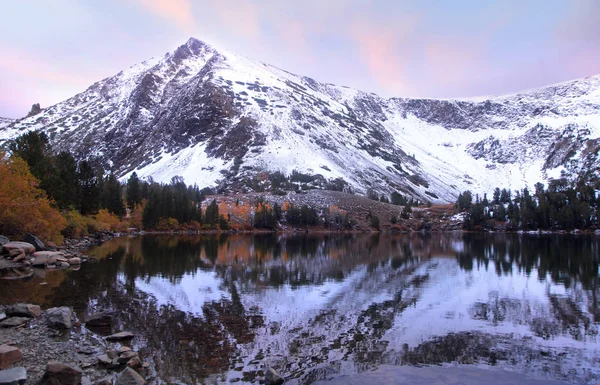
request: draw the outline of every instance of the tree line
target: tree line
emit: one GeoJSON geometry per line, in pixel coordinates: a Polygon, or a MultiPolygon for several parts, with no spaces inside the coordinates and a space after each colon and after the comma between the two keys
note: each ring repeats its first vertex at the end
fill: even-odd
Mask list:
{"type": "Polygon", "coordinates": [[[600,215],[600,200],[597,196],[596,191],[592,186],[581,184],[574,187],[564,179],[551,180],[547,188],[541,183],[536,184],[532,193],[527,188],[513,192],[508,189],[495,188],[490,200],[486,194],[481,197],[475,196],[469,191],[462,192],[457,199],[456,206],[467,214],[465,218],[465,229],[486,229],[503,228],[507,230],[563,230],[568,231],[576,229],[587,230],[593,230],[598,228],[600,215]]]}
{"type": "MultiPolygon", "coordinates": [[[[2,166],[13,167],[13,171],[4,175],[13,178],[25,169],[28,174],[22,187],[34,192],[37,200],[29,205],[43,207],[54,212],[47,217],[61,218],[52,231],[68,237],[79,236],[100,230],[124,230],[131,228],[150,230],[207,230],[214,229],[227,230],[233,227],[237,229],[276,229],[280,222],[293,226],[316,226],[326,222],[329,217],[326,212],[322,222],[316,209],[304,205],[296,206],[287,202],[283,208],[276,204],[272,205],[259,200],[251,204],[238,201],[234,204],[212,201],[202,206],[206,196],[217,193],[212,189],[186,185],[183,178],[176,176],[167,184],[154,182],[151,178],[142,181],[134,171],[124,184],[114,174],[106,171],[100,162],[93,159],[76,161],[71,153],[62,151],[55,154],[45,133],[40,131],[30,131],[7,143],[7,149],[10,155],[1,154],[2,166]]],[[[288,177],[280,173],[274,173],[267,178],[276,188],[293,187],[294,182],[306,182],[313,179],[308,175],[294,172],[288,177]]],[[[0,232],[18,233],[29,230],[10,225],[11,216],[0,213],[0,232]]],[[[346,184],[342,181],[332,180],[330,188],[342,190],[346,184]]],[[[352,221],[346,213],[342,221],[336,217],[336,221],[347,228],[352,221]]],[[[3,183],[4,187],[17,191],[13,184],[3,183]]],[[[42,226],[38,225],[35,230],[39,233],[42,226]]],[[[7,195],[6,201],[16,197],[7,195]]],[[[0,201],[3,193],[0,185],[0,201]]]]}

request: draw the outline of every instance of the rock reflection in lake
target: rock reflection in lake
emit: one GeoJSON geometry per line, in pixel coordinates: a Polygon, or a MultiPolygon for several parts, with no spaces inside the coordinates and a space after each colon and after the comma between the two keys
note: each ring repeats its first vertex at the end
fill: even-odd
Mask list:
{"type": "Polygon", "coordinates": [[[276,367],[290,383],[306,384],[323,379],[372,370],[382,365],[452,364],[506,368],[536,377],[583,383],[600,382],[599,308],[597,303],[599,256],[597,237],[454,234],[369,235],[284,235],[154,236],[115,239],[87,252],[99,262],[83,266],[80,271],[42,271],[25,281],[0,281],[1,302],[36,302],[44,307],[68,305],[74,307],[80,317],[107,308],[117,313],[113,330],[130,329],[141,335],[133,341],[143,357],[152,362],[160,379],[188,383],[255,382],[262,378],[265,365],[276,367]]]}

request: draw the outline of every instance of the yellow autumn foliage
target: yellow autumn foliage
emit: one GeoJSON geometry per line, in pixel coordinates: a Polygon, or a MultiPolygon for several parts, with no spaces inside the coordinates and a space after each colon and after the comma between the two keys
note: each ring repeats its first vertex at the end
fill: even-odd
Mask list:
{"type": "Polygon", "coordinates": [[[45,240],[50,240],[57,243],[62,243],[61,230],[65,228],[67,224],[66,220],[54,206],[43,190],[38,187],[39,182],[31,173],[26,162],[17,157],[6,157],[4,153],[0,152],[0,233],[8,235],[21,235],[28,231],[45,240]]]}

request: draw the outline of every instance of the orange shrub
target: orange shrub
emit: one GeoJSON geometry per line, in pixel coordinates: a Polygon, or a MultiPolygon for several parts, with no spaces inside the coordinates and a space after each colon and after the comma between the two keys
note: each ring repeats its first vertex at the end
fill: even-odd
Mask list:
{"type": "Polygon", "coordinates": [[[174,218],[160,218],[156,227],[156,230],[161,231],[171,231],[178,230],[180,226],[178,221],[174,218]]]}
{"type": "Polygon", "coordinates": [[[102,230],[120,230],[122,226],[121,221],[118,216],[110,212],[106,209],[101,209],[93,218],[98,222],[98,226],[102,230]]]}
{"type": "Polygon", "coordinates": [[[47,198],[46,193],[38,187],[38,181],[31,173],[26,162],[17,157],[6,158],[4,153],[0,152],[0,232],[11,235],[17,235],[30,232],[45,240],[51,240],[58,243],[62,243],[61,230],[67,226],[66,220],[52,204],[53,202],[47,198]]]}

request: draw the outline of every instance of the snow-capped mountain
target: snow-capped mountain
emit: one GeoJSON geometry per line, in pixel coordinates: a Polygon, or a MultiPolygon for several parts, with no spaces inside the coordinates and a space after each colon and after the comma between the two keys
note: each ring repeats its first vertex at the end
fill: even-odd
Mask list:
{"type": "Polygon", "coordinates": [[[233,188],[244,188],[244,180],[262,171],[298,171],[347,180],[359,193],[371,188],[383,192],[395,190],[429,201],[453,201],[460,191],[490,192],[495,186],[520,188],[563,175],[572,179],[598,177],[600,167],[600,75],[515,94],[464,100],[386,98],[341,86],[323,83],[213,47],[193,38],[173,52],[139,64],[94,84],[82,93],[29,117],[19,120],[0,130],[0,141],[15,137],[28,130],[43,129],[49,134],[55,148],[71,150],[78,157],[98,156],[107,167],[124,179],[135,170],[140,176],[166,182],[176,175],[183,176],[186,182],[206,186],[226,181],[233,188]]]}

